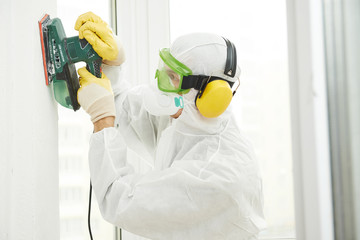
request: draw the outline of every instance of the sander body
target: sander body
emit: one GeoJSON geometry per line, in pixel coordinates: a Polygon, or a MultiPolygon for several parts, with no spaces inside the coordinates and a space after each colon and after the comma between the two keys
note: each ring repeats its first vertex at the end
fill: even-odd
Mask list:
{"type": "Polygon", "coordinates": [[[94,50],[90,44],[85,39],[81,39],[77,36],[66,38],[65,32],[62,24],[59,18],[50,19],[50,15],[46,14],[39,22],[40,37],[41,41],[43,61],[46,85],[52,84],[56,101],[63,106],[74,110],[74,111],[78,110],[80,106],[77,100],[77,92],[80,87],[78,76],[76,70],[75,63],[80,62],[85,62],[87,70],[95,76],[100,78],[102,73],[101,68],[102,59],[94,50]]]}

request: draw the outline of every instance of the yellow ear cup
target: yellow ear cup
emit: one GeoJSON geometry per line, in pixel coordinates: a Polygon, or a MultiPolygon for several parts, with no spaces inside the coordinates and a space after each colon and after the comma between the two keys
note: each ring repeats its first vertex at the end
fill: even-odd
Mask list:
{"type": "Polygon", "coordinates": [[[214,118],[220,115],[226,110],[230,103],[233,95],[231,89],[229,85],[226,81],[222,80],[215,80],[208,83],[201,97],[197,97],[196,105],[201,114],[205,117],[210,118],[214,118]]]}

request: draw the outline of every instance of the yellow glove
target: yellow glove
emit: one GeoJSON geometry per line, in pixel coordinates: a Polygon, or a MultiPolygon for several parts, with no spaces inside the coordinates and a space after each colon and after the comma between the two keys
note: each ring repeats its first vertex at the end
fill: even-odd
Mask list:
{"type": "Polygon", "coordinates": [[[89,12],[79,16],[75,24],[75,30],[79,30],[79,38],[81,39],[85,38],[92,46],[97,53],[105,60],[115,60],[118,55],[118,48],[111,29],[108,27],[107,23],[103,21],[100,17],[91,12],[89,12]]]}
{"type": "Polygon", "coordinates": [[[80,77],[79,81],[81,86],[78,91],[77,96],[78,102],[82,107],[90,116],[93,123],[105,117],[111,116],[115,116],[115,107],[113,94],[110,81],[103,72],[102,77],[98,78],[93,75],[89,72],[83,67],[78,70],[80,77]]]}

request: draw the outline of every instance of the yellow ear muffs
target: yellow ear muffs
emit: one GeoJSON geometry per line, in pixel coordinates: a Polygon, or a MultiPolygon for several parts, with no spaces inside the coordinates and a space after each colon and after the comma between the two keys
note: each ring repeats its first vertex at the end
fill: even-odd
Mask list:
{"type": "Polygon", "coordinates": [[[232,99],[233,94],[229,84],[223,80],[215,80],[208,83],[202,93],[198,94],[196,98],[196,105],[201,114],[205,117],[210,118],[214,118],[220,115],[226,110],[230,103],[232,99]]]}

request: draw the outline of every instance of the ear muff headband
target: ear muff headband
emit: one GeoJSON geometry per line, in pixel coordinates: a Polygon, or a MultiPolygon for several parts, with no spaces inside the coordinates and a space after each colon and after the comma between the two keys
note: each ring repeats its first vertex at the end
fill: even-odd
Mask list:
{"type": "Polygon", "coordinates": [[[235,45],[227,39],[226,38],[222,38],[225,40],[227,47],[227,54],[226,63],[225,67],[224,74],[230,77],[234,77],[236,73],[237,63],[237,57],[235,45]]]}
{"type": "MultiPolygon", "coordinates": [[[[231,89],[233,83],[223,79],[215,77],[211,77],[200,89],[195,99],[195,103],[200,113],[205,117],[210,118],[214,118],[219,116],[226,110],[230,103],[232,99],[233,93],[231,89]]],[[[224,38],[227,46],[227,54],[224,73],[225,75],[233,78],[236,74],[237,62],[236,49],[234,44],[228,40],[229,39],[224,38]]]]}

